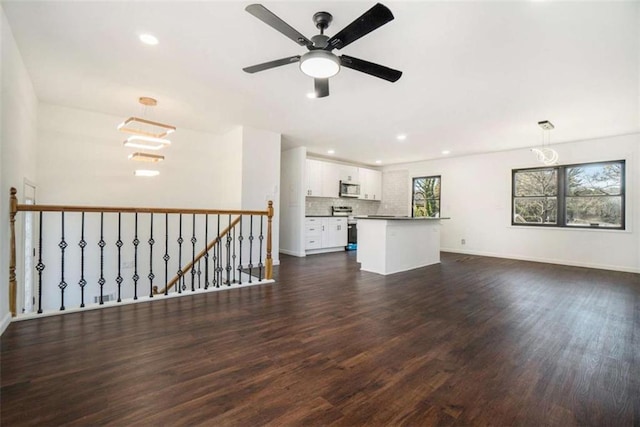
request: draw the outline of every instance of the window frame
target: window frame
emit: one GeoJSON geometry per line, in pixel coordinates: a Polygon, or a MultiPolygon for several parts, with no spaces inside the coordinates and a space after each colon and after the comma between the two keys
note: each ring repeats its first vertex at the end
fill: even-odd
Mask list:
{"type": "MultiPolygon", "coordinates": [[[[411,200],[411,217],[416,218],[414,209],[415,205],[415,181],[419,179],[432,179],[437,178],[439,181],[439,186],[440,190],[438,194],[438,199],[426,199],[429,200],[437,200],[438,208],[437,217],[423,217],[426,218],[440,218],[441,214],[441,204],[442,182],[442,175],[432,175],[430,176],[426,176],[412,177],[411,192],[412,197],[411,200]]],[[[422,218],[421,216],[417,218],[422,218]]]]}
{"type": "MultiPolygon", "coordinates": [[[[565,228],[572,229],[626,230],[626,160],[611,160],[609,161],[603,161],[539,167],[512,169],[511,190],[511,210],[510,214],[512,226],[539,227],[565,228]],[[620,195],[615,197],[621,197],[621,216],[620,227],[603,227],[591,225],[568,225],[566,217],[568,185],[567,178],[567,170],[571,168],[586,166],[603,166],[610,164],[621,164],[620,189],[620,195]],[[557,182],[556,203],[556,224],[534,223],[525,223],[515,222],[515,202],[516,198],[523,198],[516,196],[516,176],[517,172],[534,171],[539,170],[555,170],[557,182]]],[[[592,197],[612,197],[610,196],[589,196],[592,197]]]]}

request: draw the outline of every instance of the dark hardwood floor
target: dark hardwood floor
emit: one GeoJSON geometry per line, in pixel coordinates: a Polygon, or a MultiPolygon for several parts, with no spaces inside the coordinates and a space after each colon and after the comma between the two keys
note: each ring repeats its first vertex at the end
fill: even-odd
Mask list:
{"type": "Polygon", "coordinates": [[[338,253],[299,258],[282,256],[275,284],[13,323],[1,338],[1,420],[3,426],[38,425],[265,425],[546,425],[640,425],[640,275],[444,253],[441,264],[385,277],[359,271],[354,253],[338,253]]]}

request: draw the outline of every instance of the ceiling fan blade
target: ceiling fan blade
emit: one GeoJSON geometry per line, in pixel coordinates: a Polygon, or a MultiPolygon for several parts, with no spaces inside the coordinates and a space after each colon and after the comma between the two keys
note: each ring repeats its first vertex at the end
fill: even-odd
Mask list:
{"type": "Polygon", "coordinates": [[[244,9],[254,16],[300,45],[309,47],[313,46],[313,42],[308,39],[307,38],[261,4],[251,4],[244,9]]]}
{"type": "Polygon", "coordinates": [[[329,39],[326,50],[337,49],[341,49],[360,38],[394,19],[393,15],[387,7],[378,3],[346,27],[329,39]]]}
{"type": "Polygon", "coordinates": [[[315,78],[314,81],[314,85],[316,98],[328,97],[329,93],[329,82],[328,78],[315,78]]]}
{"type": "Polygon", "coordinates": [[[243,68],[243,71],[250,73],[254,73],[281,66],[293,63],[299,62],[301,56],[297,55],[291,57],[275,60],[256,65],[243,68]]]}
{"type": "Polygon", "coordinates": [[[402,76],[402,72],[391,68],[363,60],[345,55],[341,55],[340,60],[342,66],[356,70],[391,82],[395,82],[402,76]]]}

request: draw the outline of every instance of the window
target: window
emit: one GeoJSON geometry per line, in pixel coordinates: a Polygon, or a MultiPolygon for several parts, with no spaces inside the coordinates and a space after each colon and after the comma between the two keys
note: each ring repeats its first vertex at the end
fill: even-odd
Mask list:
{"type": "Polygon", "coordinates": [[[440,200],[441,178],[440,176],[430,176],[428,177],[423,177],[413,178],[412,211],[412,217],[440,217],[440,200]]]}
{"type": "Polygon", "coordinates": [[[513,170],[512,193],[512,202],[513,212],[512,225],[571,227],[594,227],[614,229],[625,229],[624,211],[625,201],[624,183],[625,161],[616,161],[529,169],[513,170]]]}

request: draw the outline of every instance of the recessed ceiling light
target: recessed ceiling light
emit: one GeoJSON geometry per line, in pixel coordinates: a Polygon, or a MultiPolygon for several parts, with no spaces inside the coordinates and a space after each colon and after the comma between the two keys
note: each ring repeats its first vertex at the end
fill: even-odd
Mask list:
{"type": "Polygon", "coordinates": [[[398,140],[403,141],[407,139],[407,135],[405,134],[398,134],[397,137],[398,140]]]}
{"type": "Polygon", "coordinates": [[[134,174],[135,176],[152,177],[159,175],[160,172],[156,170],[145,170],[137,169],[139,170],[135,170],[134,174]]]}
{"type": "Polygon", "coordinates": [[[140,34],[139,37],[140,41],[148,45],[156,45],[159,43],[158,39],[154,36],[150,34],[140,34]]]}
{"type": "Polygon", "coordinates": [[[315,92],[310,92],[306,94],[307,98],[312,99],[317,98],[317,96],[315,92]]]}
{"type": "Polygon", "coordinates": [[[331,149],[326,152],[329,154],[335,154],[335,150],[331,149]]]}
{"type": "Polygon", "coordinates": [[[451,153],[449,150],[443,150],[442,153],[443,155],[447,155],[451,153]]]}
{"type": "Polygon", "coordinates": [[[383,162],[380,160],[376,160],[375,162],[376,164],[380,164],[383,162]]]}

